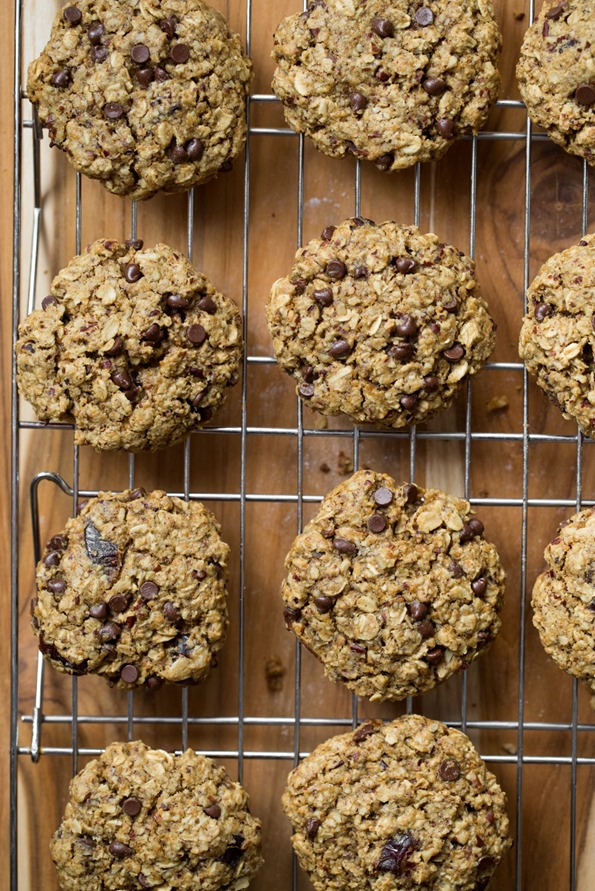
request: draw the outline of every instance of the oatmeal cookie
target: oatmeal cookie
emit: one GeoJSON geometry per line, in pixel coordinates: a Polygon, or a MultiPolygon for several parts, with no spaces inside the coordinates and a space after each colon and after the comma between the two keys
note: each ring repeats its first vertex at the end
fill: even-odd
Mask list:
{"type": "Polygon", "coordinates": [[[357,472],[326,495],[315,517],[295,540],[285,561],[288,574],[282,587],[286,624],[322,663],[327,677],[341,682],[358,695],[373,700],[398,700],[430,690],[458,670],[464,669],[490,644],[499,630],[505,575],[495,547],[483,538],[484,524],[474,515],[467,501],[411,484],[397,486],[391,476],[367,470],[357,472]]]}
{"type": "Polygon", "coordinates": [[[321,151],[336,158],[351,154],[374,162],[382,171],[392,171],[441,157],[457,137],[480,130],[498,96],[500,81],[497,69],[501,39],[491,0],[434,0],[430,3],[423,0],[366,0],[312,0],[306,12],[287,17],[276,30],[273,57],[277,63],[272,88],[283,103],[286,121],[294,131],[307,134],[321,151]]]}
{"type": "Polygon", "coordinates": [[[277,363],[298,382],[297,392],[309,407],[325,414],[347,413],[355,422],[398,428],[422,422],[451,404],[463,381],[478,371],[492,352],[495,341],[495,325],[479,292],[473,261],[432,234],[423,234],[416,227],[387,222],[377,225],[368,219],[353,218],[336,227],[330,226],[297,252],[290,275],[274,283],[266,313],[277,363]]]}
{"type": "Polygon", "coordinates": [[[124,242],[103,239],[93,242],[82,255],[76,257],[53,280],[50,293],[42,302],[42,309],[36,310],[21,323],[16,350],[20,393],[32,404],[39,419],[46,421],[75,421],[75,444],[89,444],[100,450],[126,449],[133,451],[162,448],[180,441],[190,432],[210,420],[225,399],[226,388],[238,381],[243,346],[240,314],[234,302],[223,295],[178,252],[163,244],[145,249],[141,240],[124,242]]]}
{"type": "Polygon", "coordinates": [[[316,891],[434,891],[483,891],[511,844],[505,795],[464,733],[418,715],[407,715],[386,724],[371,720],[353,731],[321,743],[291,774],[281,803],[295,830],[292,841],[301,866],[307,873],[316,891]]]}
{"type": "Polygon", "coordinates": [[[51,852],[63,891],[120,891],[149,888],[188,891],[201,887],[205,891],[239,891],[246,888],[262,866],[260,822],[249,813],[247,793],[240,784],[232,781],[224,769],[213,761],[190,750],[178,755],[151,748],[139,741],[112,743],[100,757],[90,762],[70,783],[70,796],[61,825],[51,841],[51,852]]]}
{"type": "Polygon", "coordinates": [[[574,515],[561,526],[556,537],[546,548],[544,555],[548,569],[538,577],[532,593],[533,622],[539,633],[541,641],[546,651],[561,668],[583,681],[595,695],[595,509],[587,508],[574,515]]]}
{"type": "Polygon", "coordinates": [[[123,689],[142,685],[151,690],[165,681],[186,684],[201,682],[216,663],[216,655],[224,643],[228,621],[226,584],[229,547],[220,539],[220,527],[213,515],[197,502],[178,499],[158,490],[147,494],[142,488],[121,493],[105,492],[88,501],[77,517],[69,519],[63,531],[51,538],[36,569],[37,594],[32,603],[32,623],[44,657],[59,670],[73,674],[96,673],[123,689]]]}
{"type": "Polygon", "coordinates": [[[230,166],[233,158],[242,150],[246,137],[245,101],[251,77],[251,62],[243,52],[239,36],[231,32],[223,16],[200,0],[77,0],[76,5],[66,6],[56,14],[48,44],[28,69],[28,97],[37,108],[41,124],[49,129],[51,143],[65,151],[76,170],[102,182],[110,192],[136,199],[147,199],[160,190],[171,192],[186,190],[213,177],[230,166]]]}
{"type": "Polygon", "coordinates": [[[551,138],[568,152],[585,158],[591,165],[595,164],[595,67],[593,57],[593,46],[595,42],[595,7],[591,0],[546,0],[538,16],[525,35],[516,72],[519,88],[531,120],[537,125],[545,129],[551,138]]]}
{"type": "Polygon", "coordinates": [[[549,258],[540,270],[527,291],[527,311],[520,332],[519,352],[529,372],[535,376],[537,384],[560,409],[566,418],[573,418],[586,436],[592,436],[595,425],[595,367],[594,363],[595,331],[595,235],[589,235],[573,246],[549,258]]]}

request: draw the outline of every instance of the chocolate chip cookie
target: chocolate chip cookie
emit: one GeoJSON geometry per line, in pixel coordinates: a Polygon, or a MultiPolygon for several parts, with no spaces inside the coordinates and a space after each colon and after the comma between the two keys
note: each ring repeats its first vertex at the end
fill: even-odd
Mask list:
{"type": "Polygon", "coordinates": [[[64,7],[56,15],[48,44],[28,69],[28,97],[37,106],[40,123],[49,130],[51,144],[65,151],[76,170],[102,182],[110,192],[136,199],[147,199],[160,190],[171,192],[186,190],[217,175],[218,171],[229,169],[233,158],[242,150],[246,137],[245,101],[251,77],[251,63],[243,51],[239,36],[231,32],[223,16],[200,0],[77,0],[76,4],[64,7]]]}
{"type": "Polygon", "coordinates": [[[89,500],[77,517],[69,519],[63,531],[51,538],[36,569],[37,595],[32,602],[32,622],[43,656],[59,670],[73,674],[97,673],[116,686],[156,688],[164,681],[184,684],[197,683],[207,676],[225,639],[228,621],[226,584],[229,547],[220,539],[220,527],[212,514],[196,501],[183,501],[158,490],[149,493],[139,489],[119,493],[105,492],[89,500]]]}
{"type": "Polygon", "coordinates": [[[20,324],[16,351],[20,393],[32,404],[39,419],[46,421],[75,421],[75,444],[89,444],[100,450],[126,449],[133,451],[162,448],[182,440],[191,431],[209,421],[224,401],[227,387],[237,383],[243,346],[240,314],[234,302],[223,295],[178,252],[163,244],[144,249],[142,240],[122,242],[100,238],[57,275],[43,304],[20,324]]]}
{"type": "Polygon", "coordinates": [[[61,825],[51,841],[51,852],[63,891],[99,891],[103,889],[164,889],[188,891],[199,887],[205,891],[239,891],[246,888],[262,866],[260,822],[249,813],[247,793],[240,784],[232,781],[224,769],[213,761],[190,750],[178,755],[151,748],[139,741],[112,743],[99,758],[92,761],[70,782],[70,796],[61,825]]]}
{"type": "Polygon", "coordinates": [[[484,524],[474,515],[467,501],[409,483],[398,487],[390,476],[367,470],[357,472],[326,495],[316,516],[296,538],[285,561],[288,574],[282,586],[286,624],[322,663],[327,678],[342,682],[357,695],[373,700],[397,700],[427,691],[469,665],[492,641],[499,629],[505,576],[495,547],[483,538],[484,524]]]}
{"type": "Polygon", "coordinates": [[[520,332],[519,353],[530,373],[535,375],[537,383],[554,404],[558,406],[566,418],[574,418],[585,436],[592,436],[595,426],[595,368],[594,359],[595,335],[595,234],[584,238],[577,244],[549,258],[540,270],[527,291],[527,310],[520,332]]]}
{"type": "Polygon", "coordinates": [[[411,891],[482,891],[488,887],[491,876],[511,845],[505,795],[464,733],[418,715],[406,715],[384,725],[374,720],[359,726],[356,731],[332,738],[318,746],[291,774],[281,803],[294,828],[292,842],[301,866],[307,873],[316,891],[411,891]]]}
{"type": "Polygon", "coordinates": [[[546,548],[544,555],[548,569],[538,577],[532,593],[533,622],[538,631],[545,650],[561,668],[582,681],[595,693],[595,509],[587,508],[574,515],[561,526],[556,537],[546,548]]]}
{"type": "Polygon", "coordinates": [[[454,0],[392,0],[368,0],[364,4],[355,0],[313,0],[306,11],[284,19],[275,32],[273,56],[277,64],[272,88],[283,104],[286,121],[293,130],[308,135],[319,150],[336,158],[351,155],[374,162],[382,171],[392,171],[440,158],[458,137],[481,129],[498,94],[500,81],[497,69],[501,39],[491,0],[469,0],[463,4],[454,0]]]}
{"type": "Polygon", "coordinates": [[[298,251],[290,274],[274,283],[266,313],[277,363],[297,381],[297,392],[309,407],[325,414],[347,413],[355,422],[398,428],[422,422],[451,404],[463,381],[480,369],[494,348],[495,326],[479,291],[473,261],[432,234],[423,234],[416,227],[387,222],[377,225],[368,219],[354,218],[329,228],[298,251]]]}
{"type": "Polygon", "coordinates": [[[595,164],[595,70],[593,64],[593,46],[595,42],[595,8],[591,0],[546,0],[535,21],[525,35],[516,72],[520,91],[530,117],[535,124],[545,129],[551,138],[568,152],[585,158],[589,164],[595,164]]]}

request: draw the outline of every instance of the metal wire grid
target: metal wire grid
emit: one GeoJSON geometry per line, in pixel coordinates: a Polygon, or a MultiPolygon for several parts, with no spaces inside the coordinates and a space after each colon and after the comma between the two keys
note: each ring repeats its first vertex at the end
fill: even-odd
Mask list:
{"type": "MultiPolygon", "coordinates": [[[[448,724],[465,730],[517,730],[517,755],[481,754],[486,762],[517,764],[515,889],[521,889],[523,765],[528,764],[570,765],[571,779],[569,891],[576,888],[576,787],[577,765],[595,765],[595,757],[577,756],[577,732],[595,730],[595,724],[578,723],[578,681],[572,680],[572,722],[525,722],[525,596],[527,585],[527,542],[528,510],[532,507],[583,507],[595,503],[582,497],[583,447],[593,441],[584,442],[579,430],[575,436],[528,433],[528,373],[520,362],[490,362],[486,368],[521,373],[523,389],[523,432],[480,432],[471,428],[471,385],[467,385],[464,431],[423,431],[391,432],[312,429],[304,425],[302,406],[298,399],[296,427],[249,426],[247,422],[247,366],[274,363],[273,357],[246,355],[243,361],[241,423],[237,426],[222,426],[203,429],[198,436],[236,435],[240,440],[240,484],[238,492],[190,491],[190,438],[184,448],[183,491],[168,493],[192,500],[238,501],[240,534],[238,701],[237,715],[200,717],[189,715],[187,690],[182,691],[181,716],[148,717],[134,714],[134,693],[128,692],[127,715],[83,715],[79,714],[77,677],[72,678],[71,714],[43,715],[44,660],[38,657],[35,702],[31,715],[19,716],[18,655],[18,587],[17,540],[21,492],[19,476],[19,435],[22,430],[66,428],[70,425],[20,420],[16,383],[16,367],[13,351],[11,444],[12,448],[11,529],[13,543],[11,566],[11,625],[10,874],[12,891],[17,889],[17,778],[19,757],[25,755],[34,759],[56,755],[71,756],[73,775],[77,770],[78,755],[97,755],[102,750],[78,746],[78,727],[89,724],[127,725],[128,739],[133,738],[135,725],[156,724],[179,726],[182,750],[188,746],[188,727],[200,724],[237,726],[237,749],[199,750],[206,756],[236,758],[240,782],[245,759],[283,760],[295,765],[306,753],[300,747],[300,729],[309,726],[357,726],[359,701],[353,696],[351,716],[343,718],[309,718],[301,716],[301,649],[296,642],[294,715],[289,717],[246,715],[244,703],[244,605],[246,505],[252,502],[295,504],[297,532],[302,529],[304,505],[321,499],[304,493],[304,441],[309,437],[331,437],[352,443],[354,469],[358,467],[362,439],[386,436],[408,441],[410,480],[415,478],[417,442],[427,440],[464,442],[464,496],[474,505],[521,507],[519,679],[517,719],[513,721],[469,720],[467,716],[467,675],[462,675],[461,718],[448,724]],[[522,498],[470,497],[471,446],[474,441],[520,442],[522,446],[522,498]],[[273,495],[247,491],[247,438],[256,435],[282,435],[297,440],[296,490],[290,493],[273,495]],[[576,499],[529,498],[529,445],[546,442],[576,444],[576,499]],[[245,727],[260,725],[293,725],[293,749],[285,751],[251,751],[245,748],[245,727]],[[524,733],[531,730],[571,731],[571,756],[537,756],[524,754],[524,733]],[[41,732],[44,724],[71,725],[71,744],[67,747],[42,747],[41,732]],[[31,725],[31,745],[19,745],[19,721],[31,725]]],[[[34,308],[39,240],[42,213],[39,141],[42,135],[36,120],[23,118],[22,59],[22,29],[25,0],[17,0],[15,11],[14,200],[13,279],[13,343],[17,335],[23,279],[21,264],[21,238],[22,146],[24,131],[32,131],[34,206],[26,209],[33,219],[27,312],[34,308]]],[[[245,330],[249,320],[248,291],[248,259],[251,141],[262,136],[298,138],[297,246],[302,243],[304,200],[304,139],[285,128],[250,127],[252,104],[278,101],[272,94],[255,94],[246,103],[249,134],[245,152],[243,202],[242,312],[245,330]]],[[[525,144],[524,235],[524,292],[529,284],[531,213],[531,145],[547,136],[533,133],[529,119],[523,132],[483,132],[471,138],[470,209],[469,255],[475,255],[477,145],[482,140],[516,140],[525,144]]],[[[40,556],[38,489],[41,482],[50,481],[72,498],[74,512],[79,498],[95,495],[97,491],[80,486],[78,447],[73,446],[72,485],[54,472],[40,473],[29,484],[35,560],[40,556]]],[[[190,191],[187,206],[187,255],[192,261],[194,218],[194,191],[190,191]]],[[[76,251],[80,253],[82,209],[80,174],[76,174],[76,251]]],[[[582,201],[582,232],[586,234],[589,204],[587,162],[583,166],[582,201]]],[[[357,160],[354,185],[354,215],[361,215],[361,170],[357,160]]],[[[421,177],[417,164],[414,191],[414,224],[419,225],[421,177]]],[[[250,55],[253,0],[246,0],[246,49],[250,55]]],[[[523,108],[523,103],[512,100],[498,101],[499,108],[523,108]]],[[[129,486],[134,488],[135,458],[129,455],[129,486]]],[[[133,202],[130,236],[136,238],[137,213],[133,202]]],[[[294,857],[292,889],[297,889],[297,865],[294,857]]],[[[529,1],[529,20],[534,19],[534,0],[529,1]]],[[[409,698],[406,711],[413,710],[409,698]]]]}

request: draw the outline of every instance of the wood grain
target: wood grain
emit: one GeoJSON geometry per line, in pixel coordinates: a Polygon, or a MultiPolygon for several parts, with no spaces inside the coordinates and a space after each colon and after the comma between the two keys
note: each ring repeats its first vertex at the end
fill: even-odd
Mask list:
{"type": "MultiPolygon", "coordinates": [[[[241,689],[245,716],[285,718],[285,724],[266,726],[253,722],[244,726],[243,780],[252,795],[252,811],[262,818],[266,865],[253,890],[290,889],[292,869],[289,830],[278,803],[294,751],[295,646],[281,619],[278,594],[284,558],[301,520],[296,502],[270,499],[295,494],[298,483],[298,437],[291,435],[248,434],[245,444],[246,509],[225,497],[241,491],[241,435],[203,432],[191,437],[190,491],[223,495],[209,501],[233,550],[230,603],[233,626],[219,666],[205,684],[187,694],[190,717],[228,717],[231,723],[190,724],[189,743],[199,749],[235,751],[239,744],[236,716],[241,689]],[[266,680],[266,661],[276,658],[285,668],[281,689],[272,690],[266,680]],[[258,757],[265,752],[287,752],[284,760],[258,757]],[[241,630],[244,642],[244,665],[238,663],[241,630]],[[245,522],[245,548],[240,549],[240,523],[245,522]]],[[[467,672],[466,691],[468,720],[516,722],[519,716],[520,654],[524,651],[524,721],[570,723],[572,682],[547,659],[532,627],[528,607],[532,582],[542,565],[543,548],[572,508],[529,508],[526,589],[521,586],[521,507],[482,506],[478,510],[502,555],[509,579],[503,631],[489,654],[467,672]]],[[[522,875],[516,886],[514,850],[493,881],[493,891],[564,891],[569,888],[570,767],[527,763],[517,772],[518,731],[502,727],[468,731],[484,754],[510,760],[491,764],[508,794],[513,831],[521,830],[522,875]],[[516,806],[519,779],[523,784],[518,826],[516,806]]],[[[479,280],[499,327],[495,362],[515,362],[523,299],[525,142],[518,140],[478,141],[475,248],[479,280]]],[[[297,245],[298,139],[255,134],[250,138],[247,349],[251,356],[271,356],[263,309],[272,281],[287,272],[297,245]]],[[[24,755],[19,758],[19,891],[57,888],[47,842],[60,821],[72,772],[87,759],[44,753],[37,765],[24,755]]],[[[305,496],[320,496],[341,480],[354,461],[408,479],[410,463],[409,439],[394,435],[351,437],[352,427],[342,419],[322,420],[303,409],[302,486],[305,496]]],[[[19,568],[19,712],[30,716],[35,693],[36,649],[27,618],[34,574],[27,487],[41,470],[53,470],[73,483],[72,431],[34,430],[21,433],[19,568]]],[[[549,142],[535,141],[532,150],[531,276],[549,255],[576,240],[581,234],[582,164],[549,142]]],[[[236,162],[233,172],[195,191],[194,261],[223,291],[242,302],[243,164],[236,162]]],[[[421,168],[420,226],[467,251],[470,244],[471,142],[456,144],[439,164],[421,168]]],[[[46,138],[42,145],[43,226],[36,293],[38,304],[52,276],[75,253],[74,174],[61,153],[49,150],[46,138]]],[[[304,144],[303,241],[354,213],[354,161],[328,159],[304,144]]],[[[106,723],[44,723],[43,747],[100,747],[127,734],[127,697],[91,677],[78,681],[78,714],[108,716],[106,723]]],[[[471,430],[523,433],[523,379],[521,371],[487,370],[472,385],[471,430]],[[490,412],[492,397],[505,397],[507,408],[490,412]]],[[[523,442],[474,440],[470,447],[469,493],[473,498],[523,497],[523,442]]],[[[352,714],[351,696],[324,679],[314,658],[301,654],[301,713],[303,718],[332,718],[337,726],[302,726],[298,746],[303,752],[343,727],[352,714]]],[[[274,365],[253,363],[247,367],[247,426],[293,429],[299,421],[292,385],[274,365]]],[[[576,445],[531,444],[527,485],[531,498],[576,498],[576,445]]],[[[389,177],[362,167],[361,213],[372,218],[414,222],[414,172],[389,177]]],[[[462,495],[465,490],[465,441],[420,440],[416,441],[415,479],[462,495]]],[[[82,243],[101,236],[129,237],[131,206],[91,182],[83,181],[82,243]]],[[[254,93],[270,92],[272,33],[279,20],[299,7],[295,0],[252,0],[251,54],[255,63],[254,93]]],[[[180,723],[158,724],[159,717],[181,718],[181,692],[162,690],[150,698],[135,694],[133,734],[154,745],[181,745],[180,723]]],[[[576,805],[578,891],[595,887],[594,768],[579,766],[576,805]]],[[[186,250],[186,196],[163,196],[138,207],[138,232],[147,244],[161,239],[186,250]]],[[[502,98],[518,98],[513,71],[528,17],[529,2],[497,0],[496,7],[504,37],[502,98]]],[[[149,488],[183,489],[183,446],[135,458],[134,483],[149,488]]],[[[126,487],[130,472],[128,455],[99,455],[81,448],[79,458],[80,485],[85,489],[126,487]]],[[[10,344],[9,312],[11,232],[8,197],[12,162],[7,149],[0,157],[5,194],[0,233],[3,300],[0,307],[3,344],[10,344]]],[[[529,431],[575,435],[576,429],[529,383],[529,431]]],[[[442,719],[460,720],[463,689],[460,677],[414,703],[414,709],[442,719]]],[[[25,55],[29,61],[43,45],[57,2],[26,0],[25,55]]],[[[525,756],[571,756],[571,732],[526,729],[522,736],[525,756]]],[[[73,505],[49,482],[40,485],[41,541],[60,529],[73,505]]],[[[44,684],[43,714],[59,719],[72,713],[72,682],[48,668],[44,684]]],[[[31,218],[30,131],[23,162],[23,266],[27,273],[31,218]]],[[[0,699],[3,752],[7,744],[8,628],[1,623],[0,699]]],[[[523,132],[526,117],[521,109],[497,109],[486,129],[523,132]]],[[[465,432],[465,399],[460,398],[454,408],[423,429],[465,432]]],[[[252,126],[283,126],[277,105],[252,105],[252,126]]],[[[239,0],[213,2],[244,35],[246,5],[239,0]]],[[[593,444],[584,444],[583,499],[595,497],[593,444]]],[[[217,422],[222,426],[241,426],[241,392],[238,386],[217,422]]],[[[1,417],[8,431],[10,350],[2,351],[1,417]]],[[[394,717],[403,706],[359,703],[358,716],[394,717]]],[[[6,762],[0,766],[0,824],[7,830],[6,762]]],[[[580,756],[594,756],[593,732],[578,731],[577,750],[580,756]]],[[[588,696],[582,688],[578,695],[580,723],[594,724],[588,696]]],[[[3,511],[0,560],[8,567],[9,525],[3,511]]],[[[8,440],[0,458],[3,489],[8,490],[8,440]]],[[[10,144],[10,113],[0,116],[3,147],[10,144]]],[[[8,80],[0,79],[4,110],[11,108],[8,80]]],[[[0,887],[8,887],[6,858],[0,858],[0,887]]],[[[3,58],[10,56],[10,30],[1,35],[3,58]]],[[[22,724],[19,742],[30,745],[30,724],[22,724]]],[[[238,775],[237,758],[224,759],[232,775],[238,775]]],[[[308,520],[316,505],[305,503],[302,520],[308,520]]],[[[22,418],[32,418],[29,407],[22,405],[22,418]]],[[[300,875],[299,891],[311,887],[300,875]]]]}

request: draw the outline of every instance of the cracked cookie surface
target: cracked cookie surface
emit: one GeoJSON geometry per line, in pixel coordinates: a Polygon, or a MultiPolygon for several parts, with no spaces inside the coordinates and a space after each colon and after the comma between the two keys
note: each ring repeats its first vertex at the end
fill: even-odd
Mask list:
{"type": "Polygon", "coordinates": [[[139,741],[112,743],[100,757],[90,762],[70,783],[70,794],[61,825],[51,841],[51,852],[63,891],[123,891],[148,888],[188,891],[199,887],[205,891],[239,891],[247,887],[262,865],[260,834],[260,822],[249,814],[247,794],[240,784],[232,781],[224,769],[209,758],[196,754],[190,749],[179,755],[151,748],[139,741]]]}
{"type": "Polygon", "coordinates": [[[501,39],[491,0],[433,0],[432,4],[413,0],[368,0],[364,4],[355,0],[314,0],[305,12],[285,18],[276,30],[273,57],[277,63],[272,88],[283,103],[286,121],[293,130],[307,134],[321,151],[336,158],[351,154],[372,161],[385,172],[440,158],[456,138],[481,129],[498,94],[500,81],[497,69],[501,39]]]}
{"type": "Polygon", "coordinates": [[[39,419],[46,421],[75,421],[75,444],[89,444],[100,450],[126,449],[133,451],[162,448],[180,441],[192,430],[209,421],[224,401],[227,388],[238,381],[243,346],[240,314],[234,302],[222,294],[178,252],[163,244],[147,249],[140,240],[123,243],[103,238],[94,242],[53,279],[50,294],[42,302],[42,309],[36,310],[21,323],[16,350],[20,393],[32,404],[39,419]]]}
{"type": "Polygon", "coordinates": [[[595,164],[595,67],[593,63],[593,46],[595,42],[595,8],[591,0],[548,0],[541,9],[535,21],[525,34],[516,73],[520,92],[532,121],[546,130],[551,138],[568,152],[585,158],[591,165],[595,164]]]}
{"type": "Polygon", "coordinates": [[[423,234],[415,226],[404,226],[390,221],[377,225],[368,219],[352,218],[335,227],[331,226],[297,252],[291,274],[274,283],[267,307],[267,320],[278,365],[298,382],[297,392],[311,409],[330,415],[345,413],[355,421],[394,429],[422,422],[451,404],[463,381],[483,367],[495,344],[495,325],[480,294],[473,261],[432,234],[423,234]]]}
{"type": "Polygon", "coordinates": [[[331,738],[317,747],[290,775],[282,803],[294,831],[292,842],[302,868],[307,872],[316,891],[432,891],[483,891],[510,845],[505,795],[466,735],[439,722],[416,715],[406,715],[385,725],[373,720],[361,725],[353,732],[331,738]]]}
{"type": "Polygon", "coordinates": [[[49,129],[51,143],[65,151],[76,170],[102,181],[109,191],[135,199],[147,199],[160,190],[171,192],[185,190],[210,179],[230,166],[233,158],[242,150],[246,137],[245,99],[253,70],[237,34],[231,32],[223,16],[201,0],[80,0],[57,12],[48,44],[28,69],[28,96],[38,109],[40,123],[49,129]]]}
{"type": "Polygon", "coordinates": [[[536,382],[566,418],[574,418],[585,436],[592,436],[595,428],[595,369],[594,360],[595,336],[595,235],[589,235],[573,246],[549,258],[540,270],[527,291],[527,311],[520,331],[519,352],[527,368],[536,378],[536,382]]]}
{"type": "Polygon", "coordinates": [[[428,691],[469,664],[490,644],[499,630],[505,575],[495,547],[483,539],[484,524],[474,516],[468,502],[432,489],[425,490],[410,483],[399,487],[389,475],[366,470],[357,472],[326,495],[316,516],[296,538],[285,561],[288,574],[282,586],[286,625],[322,663],[327,678],[342,682],[357,695],[373,700],[396,700],[428,691]]]}
{"type": "Polygon", "coordinates": [[[177,499],[159,490],[148,493],[138,489],[120,493],[104,492],[88,501],[77,517],[69,519],[63,531],[51,538],[36,569],[37,594],[32,603],[32,622],[42,654],[59,670],[74,674],[96,673],[115,685],[129,689],[140,685],[152,690],[165,681],[184,684],[197,683],[207,676],[224,642],[228,623],[227,596],[227,567],[230,548],[220,539],[220,526],[200,502],[177,499]]]}
{"type": "Polygon", "coordinates": [[[532,594],[533,622],[539,633],[542,644],[547,652],[561,668],[584,682],[595,695],[595,509],[587,508],[574,515],[561,526],[556,537],[546,548],[544,556],[548,569],[537,578],[532,594]]]}

